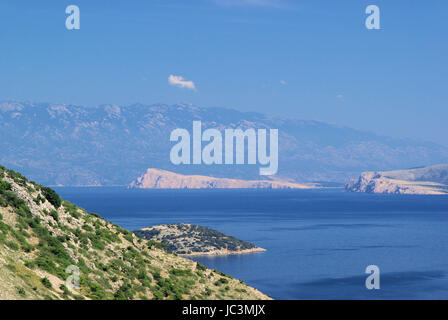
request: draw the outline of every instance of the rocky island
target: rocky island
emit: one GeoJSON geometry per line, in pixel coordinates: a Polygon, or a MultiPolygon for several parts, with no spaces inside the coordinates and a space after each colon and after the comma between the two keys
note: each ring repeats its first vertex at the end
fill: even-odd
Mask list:
{"type": "Polygon", "coordinates": [[[411,194],[434,195],[448,195],[448,163],[438,165],[401,170],[377,172],[363,172],[358,179],[353,179],[345,185],[345,190],[351,192],[381,193],[388,194],[411,194]]]}
{"type": "Polygon", "coordinates": [[[197,175],[184,175],[159,169],[149,168],[145,173],[130,184],[129,188],[156,189],[309,189],[317,187],[313,184],[302,184],[284,181],[266,180],[243,180],[237,179],[219,178],[197,175]]]}
{"type": "Polygon", "coordinates": [[[267,251],[258,247],[251,243],[237,239],[235,237],[226,235],[220,232],[206,227],[196,225],[179,223],[177,224],[169,224],[150,227],[134,231],[134,233],[137,237],[152,241],[164,243],[166,251],[182,255],[217,255],[242,254],[267,251]]]}

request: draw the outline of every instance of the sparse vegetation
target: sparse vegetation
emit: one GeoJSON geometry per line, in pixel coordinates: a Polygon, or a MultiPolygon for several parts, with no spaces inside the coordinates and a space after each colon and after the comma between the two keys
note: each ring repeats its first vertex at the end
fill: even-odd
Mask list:
{"type": "Polygon", "coordinates": [[[239,252],[243,250],[258,249],[254,244],[240,240],[232,236],[226,235],[218,231],[202,226],[186,224],[171,224],[158,226],[133,231],[137,237],[151,241],[152,246],[157,244],[155,243],[160,243],[164,244],[164,248],[167,252],[181,254],[203,253],[216,252],[222,250],[229,252],[239,252]]]}

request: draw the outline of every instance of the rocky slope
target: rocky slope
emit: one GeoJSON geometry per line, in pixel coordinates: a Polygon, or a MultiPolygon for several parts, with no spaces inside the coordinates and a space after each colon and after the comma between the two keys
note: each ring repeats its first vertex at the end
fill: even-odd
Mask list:
{"type": "Polygon", "coordinates": [[[264,248],[260,248],[249,242],[243,241],[231,236],[226,235],[218,231],[198,225],[184,224],[172,224],[149,227],[134,231],[134,233],[137,237],[163,243],[166,247],[166,251],[184,255],[218,255],[241,254],[266,251],[264,248]]]}
{"type": "Polygon", "coordinates": [[[134,234],[83,210],[59,197],[53,190],[29,181],[21,175],[13,171],[0,167],[0,299],[268,299],[267,296],[237,280],[216,271],[212,271],[197,263],[162,250],[159,243],[138,239],[134,234]],[[70,286],[75,269],[79,270],[79,288],[70,286]]]}
{"type": "Polygon", "coordinates": [[[357,177],[360,172],[371,170],[387,170],[419,166],[423,164],[448,162],[448,148],[436,144],[400,139],[394,139],[350,128],[314,121],[275,117],[257,113],[245,113],[230,109],[218,108],[206,108],[183,104],[171,105],[148,105],[136,104],[127,106],[105,105],[92,107],[75,105],[5,101],[0,101],[0,163],[25,174],[34,180],[49,185],[127,185],[149,167],[181,173],[240,179],[259,179],[259,165],[223,165],[201,166],[186,165],[176,166],[170,163],[170,150],[173,144],[169,139],[172,129],[184,128],[192,132],[192,120],[202,120],[203,129],[215,128],[221,131],[228,128],[273,128],[279,130],[279,177],[304,182],[329,181],[345,182],[348,177],[357,177]]]}
{"type": "Polygon", "coordinates": [[[314,188],[314,185],[310,184],[302,184],[279,181],[263,180],[242,180],[236,179],[218,178],[196,175],[184,175],[159,169],[149,168],[145,173],[130,184],[130,188],[155,189],[239,189],[249,189],[307,189],[314,188]]]}
{"type": "Polygon", "coordinates": [[[448,194],[448,164],[425,167],[405,170],[401,170],[378,172],[363,172],[358,179],[353,179],[346,185],[345,190],[353,192],[381,193],[396,194],[431,194],[435,195],[440,194],[448,194]]]}

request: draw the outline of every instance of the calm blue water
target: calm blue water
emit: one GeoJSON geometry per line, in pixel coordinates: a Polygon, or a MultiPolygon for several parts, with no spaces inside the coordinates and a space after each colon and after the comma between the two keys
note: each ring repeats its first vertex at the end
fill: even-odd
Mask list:
{"type": "Polygon", "coordinates": [[[277,299],[448,299],[448,197],[434,196],[377,195],[344,193],[339,190],[325,191],[308,190],[288,191],[172,190],[129,190],[122,188],[56,188],[62,197],[123,227],[132,230],[152,225],[183,222],[203,225],[254,243],[261,247],[266,248],[268,252],[234,256],[194,258],[207,266],[220,270],[242,280],[277,299]],[[365,285],[365,268],[372,264],[379,266],[381,273],[381,290],[366,290],[365,285]]]}

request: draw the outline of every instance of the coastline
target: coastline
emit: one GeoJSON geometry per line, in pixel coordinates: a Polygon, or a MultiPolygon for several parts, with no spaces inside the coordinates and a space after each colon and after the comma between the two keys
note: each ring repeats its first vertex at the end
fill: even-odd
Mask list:
{"type": "Polygon", "coordinates": [[[264,252],[268,251],[266,249],[257,247],[257,248],[239,250],[237,251],[233,251],[225,249],[209,251],[210,252],[194,252],[187,254],[178,254],[178,256],[186,257],[197,256],[216,256],[237,255],[248,254],[260,252],[264,252]]]}

